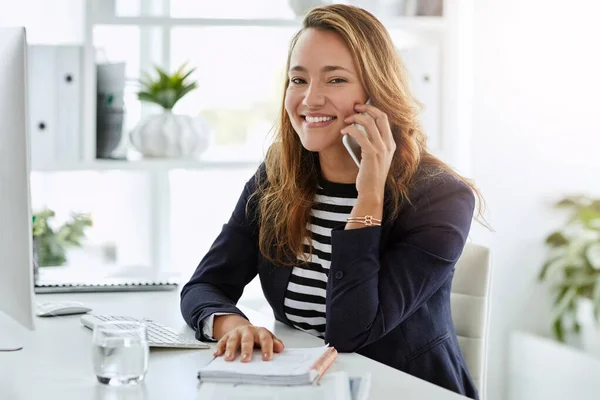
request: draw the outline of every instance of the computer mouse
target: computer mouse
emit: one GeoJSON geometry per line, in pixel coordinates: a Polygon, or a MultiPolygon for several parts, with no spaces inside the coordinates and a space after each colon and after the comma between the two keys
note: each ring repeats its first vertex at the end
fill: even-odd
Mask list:
{"type": "Polygon", "coordinates": [[[40,317],[48,317],[69,315],[80,314],[84,314],[92,310],[88,307],[82,303],[73,301],[58,301],[56,302],[38,303],[36,307],[36,315],[40,317]]]}

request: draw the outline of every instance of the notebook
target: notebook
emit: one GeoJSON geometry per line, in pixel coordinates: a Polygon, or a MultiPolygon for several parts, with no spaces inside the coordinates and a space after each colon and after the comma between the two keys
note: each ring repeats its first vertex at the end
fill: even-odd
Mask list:
{"type": "Polygon", "coordinates": [[[327,373],[320,381],[318,385],[282,386],[254,385],[249,385],[225,383],[202,383],[199,388],[197,399],[208,400],[314,400],[368,400],[368,392],[361,395],[352,391],[352,385],[348,383],[354,378],[349,378],[346,372],[342,371],[327,373]]]}
{"type": "Polygon", "coordinates": [[[270,361],[263,361],[259,350],[255,351],[252,361],[244,363],[240,361],[225,361],[224,357],[217,357],[198,372],[198,378],[203,382],[266,385],[306,385],[316,383],[325,373],[337,358],[337,351],[332,347],[325,346],[313,348],[287,348],[281,353],[275,353],[270,361]]]}

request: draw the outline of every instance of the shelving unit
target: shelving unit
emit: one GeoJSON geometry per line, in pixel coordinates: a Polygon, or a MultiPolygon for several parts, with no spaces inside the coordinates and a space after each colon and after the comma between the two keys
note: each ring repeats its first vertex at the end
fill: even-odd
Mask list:
{"type": "MultiPolygon", "coordinates": [[[[269,19],[213,18],[176,18],[145,16],[139,17],[128,17],[100,16],[95,18],[94,23],[100,25],[109,25],[120,26],[124,25],[173,27],[174,26],[228,26],[232,27],[236,26],[247,27],[289,27],[298,28],[302,26],[302,19],[267,18],[269,19]]],[[[401,29],[421,31],[442,31],[446,28],[445,17],[398,17],[391,19],[382,19],[382,23],[391,29],[401,29]]]]}
{"type": "Polygon", "coordinates": [[[90,161],[84,161],[77,163],[61,163],[61,162],[38,166],[34,171],[41,172],[93,171],[144,171],[162,173],[180,169],[189,170],[200,170],[253,168],[258,167],[261,161],[211,161],[176,159],[172,160],[164,159],[116,160],[97,159],[90,161]]]}
{"type": "MultiPolygon", "coordinates": [[[[301,27],[301,19],[269,18],[260,19],[216,18],[174,18],[155,16],[117,17],[106,7],[115,1],[97,0],[86,0],[85,29],[84,91],[82,157],[82,162],[62,162],[33,166],[37,172],[46,173],[69,171],[128,171],[145,172],[151,175],[152,227],[152,263],[155,269],[165,268],[169,260],[169,242],[168,231],[170,202],[169,197],[169,173],[173,170],[194,170],[254,168],[259,165],[259,161],[150,160],[120,161],[95,159],[95,51],[93,47],[93,26],[133,26],[162,28],[162,41],[159,45],[164,64],[168,65],[170,53],[170,28],[181,26],[200,27],[301,27]]],[[[444,17],[412,17],[382,18],[382,22],[390,29],[405,31],[409,36],[439,45],[441,56],[440,130],[435,154],[465,174],[470,173],[469,148],[472,113],[472,37],[474,0],[446,0],[444,4],[444,17]]],[[[152,65],[151,58],[144,47],[151,43],[151,37],[142,33],[141,69],[147,69],[152,65]]],[[[164,15],[168,15],[170,0],[140,0],[142,5],[152,3],[162,8],[164,15]]]]}

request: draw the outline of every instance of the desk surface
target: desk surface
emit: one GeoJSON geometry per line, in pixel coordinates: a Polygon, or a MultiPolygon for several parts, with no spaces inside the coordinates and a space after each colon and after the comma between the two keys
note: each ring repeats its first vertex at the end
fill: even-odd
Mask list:
{"type": "MultiPolygon", "coordinates": [[[[46,318],[36,318],[36,331],[23,331],[24,349],[18,352],[0,353],[0,399],[20,400],[41,399],[79,400],[84,399],[195,399],[199,385],[196,375],[198,369],[210,361],[214,348],[214,344],[207,350],[152,349],[147,376],[140,388],[125,389],[106,387],[97,382],[92,370],[91,344],[92,332],[80,324],[80,315],[46,318]]],[[[81,301],[93,309],[96,314],[125,315],[150,318],[168,325],[193,338],[193,331],[185,325],[179,310],[179,292],[166,292],[53,294],[36,295],[36,300],[41,302],[67,300],[81,301]]],[[[370,372],[372,376],[370,399],[400,398],[405,399],[464,399],[464,397],[357,354],[340,354],[332,370],[345,371],[351,376],[370,372]]],[[[287,347],[310,347],[324,345],[320,339],[277,322],[270,316],[244,308],[253,323],[270,329],[283,340],[287,347]]]]}

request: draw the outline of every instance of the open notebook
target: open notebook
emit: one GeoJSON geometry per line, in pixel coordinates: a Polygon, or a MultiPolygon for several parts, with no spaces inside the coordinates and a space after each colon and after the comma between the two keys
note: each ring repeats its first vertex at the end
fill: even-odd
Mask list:
{"type": "Polygon", "coordinates": [[[235,361],[225,361],[224,357],[217,357],[198,372],[198,378],[203,382],[226,383],[242,383],[263,385],[301,385],[314,383],[320,379],[337,358],[337,352],[333,347],[324,346],[315,348],[295,348],[285,349],[282,353],[274,354],[271,361],[263,361],[259,350],[256,350],[252,361],[246,363],[240,362],[239,358],[235,361]]]}

